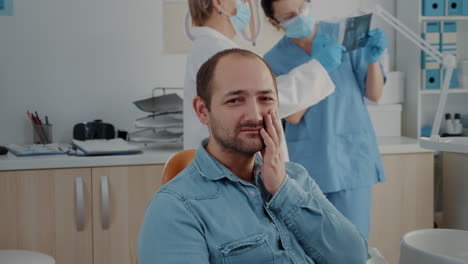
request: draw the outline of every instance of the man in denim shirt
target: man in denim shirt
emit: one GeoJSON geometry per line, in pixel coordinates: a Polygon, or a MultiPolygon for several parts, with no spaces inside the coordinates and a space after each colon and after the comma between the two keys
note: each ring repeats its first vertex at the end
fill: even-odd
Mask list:
{"type": "Polygon", "coordinates": [[[262,263],[321,263],[356,264],[365,263],[367,256],[367,243],[355,226],[339,213],[325,197],[304,168],[297,164],[284,162],[280,146],[283,139],[282,127],[277,120],[278,101],[276,85],[273,73],[262,59],[249,51],[234,49],[220,52],[203,64],[197,75],[197,95],[192,102],[200,122],[208,126],[210,133],[208,142],[199,147],[194,161],[175,178],[160,189],[148,204],[139,237],[138,258],[140,264],[161,263],[262,263]]]}

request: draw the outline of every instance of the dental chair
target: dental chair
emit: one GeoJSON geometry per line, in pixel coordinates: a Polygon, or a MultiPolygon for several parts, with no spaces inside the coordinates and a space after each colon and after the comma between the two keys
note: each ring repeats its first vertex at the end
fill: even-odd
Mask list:
{"type": "MultiPolygon", "coordinates": [[[[163,169],[161,184],[163,185],[170,181],[192,162],[192,161],[195,157],[196,151],[196,149],[187,149],[189,150],[184,150],[176,153],[169,157],[163,169]]],[[[136,263],[137,264],[138,264],[138,259],[136,263]]]]}
{"type": "Polygon", "coordinates": [[[55,264],[55,259],[45,254],[37,252],[24,250],[8,249],[0,249],[0,263],[3,264],[55,264]]]}
{"type": "Polygon", "coordinates": [[[418,230],[407,233],[402,237],[400,248],[400,255],[399,264],[412,264],[416,263],[433,264],[468,264],[468,231],[451,229],[425,229],[423,230],[418,230]]]}
{"type": "Polygon", "coordinates": [[[181,151],[171,156],[166,163],[163,169],[162,183],[163,185],[172,179],[178,174],[186,167],[190,164],[195,157],[196,151],[196,149],[190,149],[182,151],[181,151]]]}

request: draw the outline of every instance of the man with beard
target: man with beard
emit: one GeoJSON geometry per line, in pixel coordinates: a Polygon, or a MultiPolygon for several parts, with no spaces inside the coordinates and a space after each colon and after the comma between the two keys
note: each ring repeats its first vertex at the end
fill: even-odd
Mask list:
{"type": "Polygon", "coordinates": [[[285,163],[280,146],[283,139],[281,124],[277,121],[278,97],[274,75],[263,59],[246,50],[232,49],[218,53],[202,65],[197,75],[197,94],[192,103],[200,122],[208,126],[210,134],[208,141],[198,148],[195,159],[189,166],[157,192],[148,205],[139,238],[138,258],[140,264],[159,263],[355,263],[365,263],[367,256],[367,242],[352,223],[339,213],[325,197],[303,167],[293,163],[285,163]]]}

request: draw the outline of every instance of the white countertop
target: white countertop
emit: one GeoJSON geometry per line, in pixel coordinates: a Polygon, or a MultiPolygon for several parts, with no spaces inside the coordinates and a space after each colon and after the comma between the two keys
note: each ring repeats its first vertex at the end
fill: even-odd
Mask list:
{"type": "Polygon", "coordinates": [[[18,157],[10,153],[0,157],[0,171],[13,170],[39,169],[60,168],[94,167],[111,166],[145,165],[152,164],[164,164],[171,155],[181,150],[180,145],[178,148],[172,147],[167,147],[159,149],[154,149],[144,150],[142,154],[128,155],[93,156],[76,156],[60,155],[40,156],[18,157]]]}
{"type": "MultiPolygon", "coordinates": [[[[40,169],[63,168],[91,167],[114,166],[144,165],[153,164],[164,164],[169,157],[175,153],[181,150],[180,147],[167,147],[159,149],[153,149],[145,150],[143,154],[129,155],[102,156],[86,157],[82,157],[62,155],[26,157],[17,157],[10,153],[0,157],[0,171],[15,170],[40,169]]],[[[382,137],[378,139],[379,149],[382,154],[397,154],[414,153],[433,152],[433,151],[421,148],[418,144],[418,140],[405,137],[382,137]]]]}
{"type": "Polygon", "coordinates": [[[377,140],[379,146],[379,150],[382,155],[389,154],[399,154],[416,153],[435,152],[432,150],[426,149],[419,147],[419,142],[416,138],[400,137],[378,137],[377,140]]]}

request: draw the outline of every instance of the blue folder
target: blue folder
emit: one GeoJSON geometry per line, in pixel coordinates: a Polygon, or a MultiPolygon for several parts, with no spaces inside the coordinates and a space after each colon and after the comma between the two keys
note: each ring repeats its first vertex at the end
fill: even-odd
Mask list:
{"type": "Polygon", "coordinates": [[[424,79],[425,85],[425,89],[440,89],[441,84],[440,79],[440,69],[429,69],[427,70],[423,70],[424,79]]]}
{"type": "MultiPolygon", "coordinates": [[[[457,21],[445,21],[442,23],[441,44],[441,53],[450,53],[456,56],[457,54],[457,21]]],[[[456,69],[455,68],[451,79],[449,88],[458,88],[458,81],[456,69]]],[[[441,76],[441,86],[443,81],[443,76],[441,76]]],[[[445,69],[440,73],[445,74],[445,69]]]]}
{"type": "MultiPolygon", "coordinates": [[[[436,50],[440,50],[440,44],[441,38],[440,34],[441,30],[441,23],[438,21],[430,21],[426,22],[425,21],[422,37],[425,40],[436,50]]],[[[421,69],[440,69],[440,64],[432,57],[428,55],[424,52],[422,52],[421,59],[422,64],[421,65],[421,69]]]]}
{"type": "Polygon", "coordinates": [[[447,7],[447,15],[450,16],[458,16],[463,15],[463,0],[448,0],[447,7]]]}
{"type": "MultiPolygon", "coordinates": [[[[458,84],[457,69],[454,69],[453,72],[450,82],[449,88],[454,89],[454,88],[458,88],[458,84]]],[[[440,77],[441,87],[444,80],[446,69],[443,69],[442,72],[442,76],[440,77]]]]}
{"type": "Polygon", "coordinates": [[[445,14],[445,1],[447,0],[423,0],[423,16],[444,16],[445,14]]]}
{"type": "Polygon", "coordinates": [[[0,0],[0,16],[9,16],[13,15],[13,0],[0,0]]]}
{"type": "Polygon", "coordinates": [[[462,15],[466,15],[464,16],[468,15],[468,0],[462,0],[462,15]]]}

